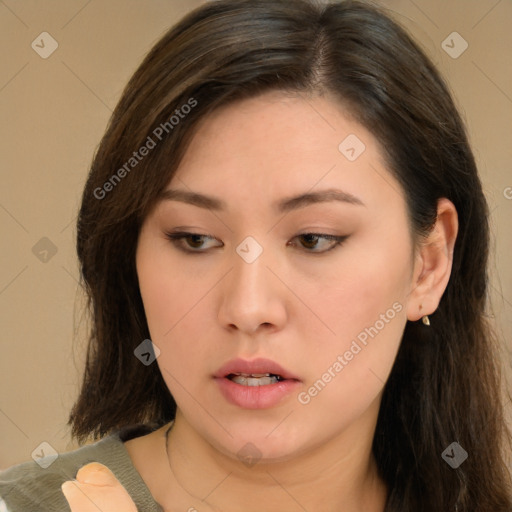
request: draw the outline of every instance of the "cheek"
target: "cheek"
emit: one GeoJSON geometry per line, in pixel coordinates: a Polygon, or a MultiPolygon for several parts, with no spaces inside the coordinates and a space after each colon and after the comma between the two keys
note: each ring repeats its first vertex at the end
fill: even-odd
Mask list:
{"type": "Polygon", "coordinates": [[[180,383],[184,384],[190,381],[197,372],[199,361],[208,361],[208,351],[212,349],[210,344],[197,342],[200,333],[203,339],[208,338],[207,333],[210,327],[205,320],[204,308],[208,305],[207,292],[213,290],[220,277],[210,274],[203,275],[176,268],[176,259],[170,258],[168,242],[154,236],[143,240],[137,253],[137,269],[139,280],[139,285],[151,339],[161,352],[157,361],[163,377],[172,394],[178,399],[183,392],[180,383]]]}
{"type": "Polygon", "coordinates": [[[402,236],[389,237],[388,241],[374,237],[371,245],[364,241],[344,258],[344,265],[336,269],[336,273],[325,274],[321,287],[314,295],[316,307],[331,331],[323,330],[323,334],[317,337],[314,350],[309,349],[309,370],[305,393],[299,402],[311,409],[340,406],[346,413],[357,414],[365,410],[383,388],[394,363],[406,322],[406,301],[411,268],[410,247],[402,231],[402,236]],[[370,250],[372,245],[380,250],[370,250]]]}
{"type": "Polygon", "coordinates": [[[387,330],[394,322],[395,317],[406,316],[397,314],[404,310],[410,283],[410,276],[412,263],[410,246],[403,232],[389,237],[373,233],[362,236],[351,245],[341,249],[339,261],[332,265],[326,264],[322,270],[307,279],[307,286],[301,288],[309,304],[313,305],[324,325],[324,340],[339,349],[362,333],[376,324],[379,331],[387,330]]]}
{"type": "Polygon", "coordinates": [[[206,290],[212,287],[215,282],[215,276],[192,274],[185,269],[177,266],[178,259],[170,257],[170,242],[156,235],[148,235],[146,239],[142,238],[137,253],[137,270],[140,290],[144,305],[145,313],[151,334],[155,343],[165,341],[193,310],[201,300],[206,290]]]}

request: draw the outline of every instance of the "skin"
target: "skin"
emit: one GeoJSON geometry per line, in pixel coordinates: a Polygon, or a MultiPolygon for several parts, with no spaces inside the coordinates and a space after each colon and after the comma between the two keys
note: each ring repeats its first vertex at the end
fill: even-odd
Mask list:
{"type": "Polygon", "coordinates": [[[65,482],[61,487],[63,493],[70,507],[72,512],[97,512],[101,510],[105,512],[109,510],[117,510],[120,512],[137,512],[136,506],[127,492],[107,466],[96,462],[93,462],[82,467],[78,472],[75,480],[65,482]]]}
{"type": "Polygon", "coordinates": [[[390,373],[407,319],[414,322],[435,311],[449,279],[457,227],[457,214],[451,201],[439,200],[437,224],[429,237],[420,243],[412,238],[403,190],[384,165],[380,146],[372,134],[348,116],[342,106],[329,96],[309,97],[273,92],[221,108],[203,120],[168,188],[192,191],[217,197],[228,203],[226,211],[215,211],[176,201],[159,201],[145,220],[139,238],[136,261],[141,292],[152,341],[162,351],[156,361],[179,409],[169,438],[167,458],[163,428],[125,444],[131,459],[155,498],[166,510],[278,511],[383,512],[388,489],[377,473],[371,449],[383,388],[390,373]],[[242,409],[225,400],[212,376],[223,364],[234,357],[272,359],[301,379],[300,388],[274,407],[257,410],[242,409]],[[399,310],[306,406],[297,399],[298,392],[306,392],[348,349],[361,332],[374,325],[395,304],[399,310]],[[359,198],[363,205],[332,201],[313,204],[284,214],[273,211],[272,204],[279,199],[330,188],[340,189],[359,198]],[[355,134],[367,147],[355,161],[349,161],[337,147],[350,134],[355,134]],[[235,250],[247,236],[252,236],[264,250],[250,265],[235,250]],[[178,242],[199,254],[185,254],[165,234],[174,230],[214,236],[178,242]],[[248,468],[236,454],[249,442],[257,448],[260,459],[248,468]],[[349,236],[341,245],[326,253],[335,244],[325,239],[303,239],[305,233],[349,236]]]}

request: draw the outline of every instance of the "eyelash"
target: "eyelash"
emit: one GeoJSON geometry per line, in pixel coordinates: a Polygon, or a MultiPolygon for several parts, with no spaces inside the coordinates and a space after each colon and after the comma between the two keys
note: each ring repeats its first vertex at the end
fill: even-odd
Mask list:
{"type": "MultiPolygon", "coordinates": [[[[192,237],[216,239],[213,236],[204,234],[199,234],[187,232],[176,232],[174,233],[166,233],[166,237],[180,250],[189,254],[201,254],[206,252],[208,250],[193,250],[184,246],[182,242],[186,239],[191,239],[192,237]]],[[[343,244],[348,237],[349,236],[340,236],[317,233],[302,233],[293,238],[304,237],[318,237],[335,242],[334,245],[323,251],[305,251],[311,254],[322,254],[330,251],[343,244]]]]}

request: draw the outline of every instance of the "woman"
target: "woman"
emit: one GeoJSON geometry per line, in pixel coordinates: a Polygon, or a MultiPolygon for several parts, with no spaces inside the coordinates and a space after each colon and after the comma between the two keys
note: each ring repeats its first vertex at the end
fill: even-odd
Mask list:
{"type": "Polygon", "coordinates": [[[511,438],[504,421],[495,340],[486,318],[488,210],[463,124],[440,74],[409,36],[380,10],[365,3],[349,1],[322,6],[304,0],[222,0],[206,4],[184,18],[157,43],[128,84],[96,154],[84,192],[78,224],[78,256],[94,319],[83,387],[69,418],[75,438],[102,440],[61,456],[45,470],[24,464],[2,474],[0,492],[9,510],[62,510],[68,501],[72,510],[222,510],[385,512],[412,511],[512,511],[510,476],[505,465],[511,438]]]}

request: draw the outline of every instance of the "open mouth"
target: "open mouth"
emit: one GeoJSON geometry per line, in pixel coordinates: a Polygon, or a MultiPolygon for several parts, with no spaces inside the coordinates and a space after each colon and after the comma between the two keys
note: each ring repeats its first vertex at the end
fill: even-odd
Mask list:
{"type": "Polygon", "coordinates": [[[244,386],[262,386],[274,384],[279,382],[285,380],[284,378],[279,375],[269,373],[261,374],[233,373],[226,376],[231,381],[244,386]]]}
{"type": "Polygon", "coordinates": [[[303,385],[300,378],[270,359],[260,358],[250,360],[238,358],[225,363],[213,376],[222,395],[231,404],[244,409],[265,409],[278,406],[282,402],[290,398],[291,394],[303,385]]]}

